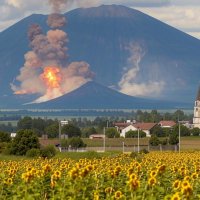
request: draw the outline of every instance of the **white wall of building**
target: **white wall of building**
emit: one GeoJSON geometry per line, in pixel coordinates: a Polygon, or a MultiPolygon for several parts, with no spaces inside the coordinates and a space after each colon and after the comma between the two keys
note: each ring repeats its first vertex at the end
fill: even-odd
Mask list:
{"type": "Polygon", "coordinates": [[[194,111],[194,115],[193,122],[194,127],[196,127],[200,128],[200,101],[195,101],[194,111]]]}
{"type": "MultiPolygon", "coordinates": [[[[127,126],[126,128],[122,129],[120,136],[125,138],[126,132],[131,131],[129,130],[135,131],[139,130],[138,129],[132,125],[127,126]]],[[[146,137],[151,137],[150,132],[150,130],[141,130],[146,133],[146,137]]]]}
{"type": "Polygon", "coordinates": [[[120,136],[123,137],[125,137],[126,133],[126,132],[131,131],[129,130],[135,131],[138,129],[136,128],[132,125],[127,126],[126,128],[122,129],[120,136]]]}

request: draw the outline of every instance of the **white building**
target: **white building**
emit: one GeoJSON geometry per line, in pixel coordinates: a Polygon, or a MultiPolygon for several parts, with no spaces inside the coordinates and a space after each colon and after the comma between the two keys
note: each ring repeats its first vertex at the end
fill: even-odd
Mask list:
{"type": "Polygon", "coordinates": [[[156,123],[138,123],[134,124],[128,124],[125,126],[124,124],[120,124],[124,126],[120,127],[118,127],[118,130],[121,130],[120,135],[121,137],[125,137],[126,133],[127,132],[131,130],[133,131],[137,131],[138,129],[146,133],[146,137],[151,137],[150,131],[152,131],[150,130],[158,124],[156,123]]]}
{"type": "Polygon", "coordinates": [[[125,138],[126,132],[131,131],[129,130],[135,131],[138,129],[132,125],[128,125],[128,126],[122,129],[120,135],[120,136],[125,138]]]}
{"type": "Polygon", "coordinates": [[[200,86],[199,88],[196,99],[194,109],[194,114],[193,123],[194,127],[196,127],[200,128],[200,86]]]}
{"type": "Polygon", "coordinates": [[[17,133],[11,133],[10,136],[12,139],[16,137],[17,133]]]}
{"type": "Polygon", "coordinates": [[[92,139],[104,139],[105,137],[105,135],[103,134],[92,134],[92,136],[91,134],[89,138],[92,139]]]}

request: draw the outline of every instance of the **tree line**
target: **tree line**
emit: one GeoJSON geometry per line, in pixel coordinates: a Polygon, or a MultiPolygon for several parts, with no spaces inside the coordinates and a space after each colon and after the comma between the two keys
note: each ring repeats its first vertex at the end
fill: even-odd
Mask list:
{"type": "MultiPolygon", "coordinates": [[[[103,127],[113,127],[115,122],[124,122],[127,120],[135,120],[141,122],[153,122],[157,123],[162,120],[172,120],[176,122],[179,120],[184,120],[191,121],[193,116],[190,114],[186,114],[181,110],[177,110],[173,113],[166,112],[164,113],[160,113],[156,110],[148,111],[150,112],[139,110],[135,111],[131,111],[126,117],[113,116],[109,117],[98,117],[91,119],[85,117],[81,118],[73,118],[70,120],[70,126],[63,126],[61,132],[70,136],[71,132],[77,132],[77,135],[83,137],[88,137],[92,134],[103,133],[103,127]]],[[[36,118],[32,118],[28,116],[19,119],[16,127],[10,123],[6,124],[0,124],[0,131],[13,132],[23,129],[35,130],[34,131],[39,138],[44,134],[48,135],[49,138],[54,138],[58,137],[59,123],[59,119],[53,119],[55,120],[45,118],[45,119],[40,117],[36,118]]],[[[166,130],[161,130],[157,128],[155,135],[166,135],[166,130]]],[[[108,138],[113,136],[118,138],[119,134],[117,133],[113,134],[113,131],[107,131],[108,138]]]]}

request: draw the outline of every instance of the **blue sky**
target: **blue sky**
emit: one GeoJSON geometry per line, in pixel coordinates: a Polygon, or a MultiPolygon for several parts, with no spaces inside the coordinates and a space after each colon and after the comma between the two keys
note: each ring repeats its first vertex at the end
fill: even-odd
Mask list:
{"type": "MultiPolygon", "coordinates": [[[[103,4],[119,4],[134,8],[154,17],[162,21],[183,31],[195,37],[200,38],[200,0],[62,0],[71,3],[66,7],[65,5],[62,9],[63,12],[78,7],[84,7],[97,6],[103,4]]],[[[40,1],[36,0],[0,0],[0,31],[1,31],[25,17],[33,13],[37,13],[48,14],[50,11],[50,7],[48,4],[48,0],[44,0],[40,1]]]]}

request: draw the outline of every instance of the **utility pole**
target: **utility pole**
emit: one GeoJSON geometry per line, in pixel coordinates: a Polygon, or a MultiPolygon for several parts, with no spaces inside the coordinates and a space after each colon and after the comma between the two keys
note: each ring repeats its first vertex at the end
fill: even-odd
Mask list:
{"type": "Polygon", "coordinates": [[[61,139],[61,123],[62,122],[58,121],[59,125],[59,139],[61,139]]]}
{"type": "Polygon", "coordinates": [[[103,145],[104,153],[105,151],[105,140],[106,136],[105,131],[105,126],[104,129],[104,134],[103,145]]]}
{"type": "Polygon", "coordinates": [[[180,123],[181,121],[179,119],[179,112],[178,115],[178,129],[179,127],[178,131],[179,141],[179,147],[178,145],[179,149],[179,154],[180,152],[181,148],[180,150],[181,146],[181,136],[180,123]]]}
{"type": "Polygon", "coordinates": [[[139,152],[140,148],[139,150],[140,145],[139,138],[139,126],[138,129],[138,154],[139,152]]]}
{"type": "Polygon", "coordinates": [[[180,138],[181,134],[180,127],[180,120],[179,123],[179,154],[180,152],[181,149],[180,148],[181,146],[180,141],[181,143],[180,138]]]}

